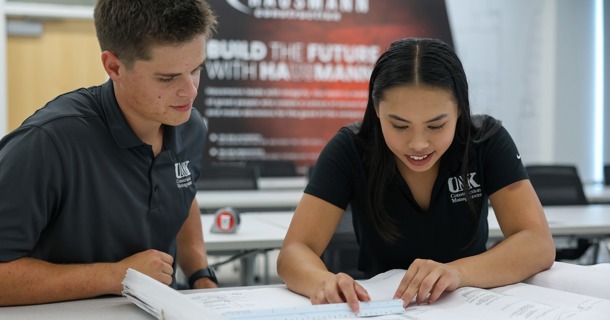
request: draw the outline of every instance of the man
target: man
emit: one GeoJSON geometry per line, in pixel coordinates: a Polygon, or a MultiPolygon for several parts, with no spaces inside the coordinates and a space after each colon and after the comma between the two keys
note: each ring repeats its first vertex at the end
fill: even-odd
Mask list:
{"type": "Polygon", "coordinates": [[[0,289],[0,306],[44,303],[93,297],[103,295],[120,295],[126,270],[130,267],[169,285],[175,285],[175,267],[178,262],[193,288],[215,287],[215,277],[208,267],[194,182],[200,174],[206,129],[199,113],[192,109],[205,57],[205,46],[216,25],[216,18],[205,0],[143,0],[139,1],[98,0],[94,10],[96,32],[102,50],[101,61],[110,79],[105,84],[60,95],[30,117],[17,129],[0,140],[0,289]]]}

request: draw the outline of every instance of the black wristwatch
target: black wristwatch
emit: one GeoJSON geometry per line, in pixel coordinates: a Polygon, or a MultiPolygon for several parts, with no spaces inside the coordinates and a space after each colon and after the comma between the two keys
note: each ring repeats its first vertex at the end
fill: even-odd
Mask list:
{"type": "Polygon", "coordinates": [[[191,289],[192,288],[193,288],[195,282],[199,279],[205,277],[209,278],[211,280],[218,285],[218,281],[216,275],[214,271],[211,267],[207,267],[199,270],[193,273],[188,279],[188,283],[191,289]]]}

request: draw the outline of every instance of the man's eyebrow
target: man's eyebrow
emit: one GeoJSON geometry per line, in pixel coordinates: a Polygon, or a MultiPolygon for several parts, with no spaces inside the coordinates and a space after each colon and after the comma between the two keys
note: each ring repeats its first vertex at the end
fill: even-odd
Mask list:
{"type": "Polygon", "coordinates": [[[175,77],[180,75],[182,73],[159,73],[155,72],[154,74],[155,76],[168,77],[175,77]]]}
{"type": "MultiPolygon", "coordinates": [[[[425,123],[429,123],[437,121],[445,118],[448,117],[448,114],[441,114],[437,116],[425,122],[425,123]]],[[[393,114],[390,114],[389,117],[398,121],[409,123],[411,123],[411,121],[398,116],[393,114]]]]}

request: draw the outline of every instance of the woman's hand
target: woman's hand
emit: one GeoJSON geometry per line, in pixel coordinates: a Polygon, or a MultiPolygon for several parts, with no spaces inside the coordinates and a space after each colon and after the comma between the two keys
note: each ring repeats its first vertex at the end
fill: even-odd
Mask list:
{"type": "Polygon", "coordinates": [[[359,313],[359,301],[370,301],[370,297],[365,289],[351,277],[344,273],[340,273],[336,274],[333,274],[323,280],[315,291],[310,297],[312,304],[319,304],[340,303],[347,302],[351,309],[355,314],[359,313]]]}
{"type": "Polygon", "coordinates": [[[399,286],[394,295],[394,299],[403,299],[405,307],[415,298],[415,303],[420,304],[425,302],[431,303],[437,300],[444,291],[452,291],[460,287],[461,275],[457,268],[431,260],[416,259],[408,269],[399,286]]]}

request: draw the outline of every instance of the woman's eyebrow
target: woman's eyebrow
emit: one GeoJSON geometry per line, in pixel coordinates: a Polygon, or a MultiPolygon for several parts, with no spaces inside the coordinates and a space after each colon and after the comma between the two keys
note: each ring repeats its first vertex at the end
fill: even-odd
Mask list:
{"type": "MultiPolygon", "coordinates": [[[[429,123],[437,121],[445,118],[448,117],[448,114],[441,114],[437,116],[425,122],[425,123],[429,123]]],[[[412,122],[408,120],[393,114],[389,114],[388,117],[395,120],[408,123],[410,123],[412,122]]]]}
{"type": "Polygon", "coordinates": [[[448,117],[448,114],[441,114],[437,116],[425,122],[425,123],[429,123],[433,122],[438,121],[440,120],[448,117]]]}

